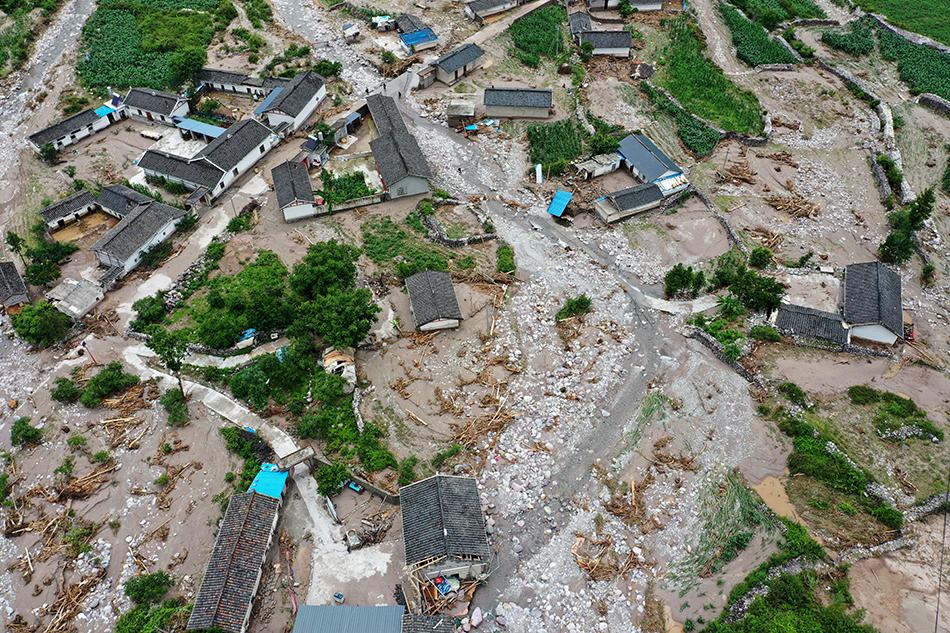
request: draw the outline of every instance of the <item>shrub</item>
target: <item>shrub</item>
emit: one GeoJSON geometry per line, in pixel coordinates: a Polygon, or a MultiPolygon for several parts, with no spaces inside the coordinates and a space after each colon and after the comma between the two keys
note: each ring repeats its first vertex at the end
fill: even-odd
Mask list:
{"type": "Polygon", "coordinates": [[[418,462],[418,458],[411,456],[406,458],[399,463],[398,474],[398,482],[400,486],[405,486],[413,483],[416,479],[415,467],[418,462]]]}
{"type": "Polygon", "coordinates": [[[763,247],[756,247],[752,249],[749,258],[749,265],[755,268],[762,269],[767,268],[772,262],[773,258],[773,254],[770,249],[763,247]]]}
{"type": "Polygon", "coordinates": [[[664,276],[664,293],[667,298],[694,298],[702,289],[706,282],[705,273],[700,270],[694,271],[692,267],[678,263],[671,268],[664,276]]]}
{"type": "Polygon", "coordinates": [[[334,463],[329,465],[321,465],[317,471],[316,478],[318,485],[318,490],[321,495],[329,497],[335,495],[349,477],[349,472],[345,464],[339,463],[334,463]]]}
{"type": "Polygon", "coordinates": [[[175,427],[184,426],[190,419],[185,398],[181,391],[177,389],[172,389],[165,392],[160,399],[161,404],[168,414],[168,425],[175,427]]]}
{"type": "Polygon", "coordinates": [[[881,392],[871,387],[864,385],[856,385],[848,388],[847,393],[852,403],[861,405],[877,403],[881,401],[881,392]]]}
{"type": "Polygon", "coordinates": [[[26,341],[38,347],[48,347],[62,340],[66,335],[73,321],[46,301],[24,306],[19,313],[12,316],[12,324],[17,334],[26,341]]]}
{"type": "Polygon", "coordinates": [[[778,391],[788,399],[792,403],[804,409],[808,409],[810,408],[807,397],[802,389],[794,383],[790,382],[785,382],[778,387],[778,391]]]}
{"type": "Polygon", "coordinates": [[[80,449],[84,449],[88,442],[87,438],[81,435],[75,434],[70,436],[67,440],[67,444],[70,448],[75,450],[80,449]]]}
{"type": "Polygon", "coordinates": [[[21,417],[16,420],[11,428],[11,441],[12,445],[20,447],[34,446],[40,443],[43,437],[43,429],[31,426],[29,417],[21,417]]]}
{"type": "Polygon", "coordinates": [[[330,78],[338,76],[342,71],[343,67],[340,62],[325,59],[321,59],[312,66],[313,71],[325,78],[330,78]]]}
{"type": "Polygon", "coordinates": [[[162,599],[174,585],[174,581],[165,571],[159,571],[154,573],[136,576],[125,582],[124,587],[124,594],[137,604],[150,604],[155,603],[162,599]]]}
{"type": "Polygon", "coordinates": [[[91,461],[95,463],[104,463],[108,462],[111,458],[110,453],[106,450],[100,450],[93,454],[90,458],[91,461]]]}
{"type": "Polygon", "coordinates": [[[227,225],[226,230],[231,233],[238,233],[250,230],[253,226],[251,214],[239,214],[230,220],[227,225]]]}
{"type": "Polygon", "coordinates": [[[68,378],[62,377],[56,380],[54,388],[51,392],[51,397],[58,402],[67,403],[74,403],[79,400],[82,390],[78,387],[74,381],[68,378]]]}
{"type": "Polygon", "coordinates": [[[152,270],[157,268],[171,255],[172,249],[172,244],[169,240],[155,245],[142,254],[140,264],[145,270],[152,270]]]}
{"type": "Polygon", "coordinates": [[[464,447],[460,443],[455,443],[446,449],[437,453],[431,460],[431,464],[437,471],[446,462],[459,454],[463,451],[464,447]]]}
{"type": "Polygon", "coordinates": [[[80,401],[86,408],[95,408],[101,405],[103,400],[138,384],[139,380],[136,376],[126,373],[120,362],[114,361],[103,368],[87,383],[80,397],[80,401]]]}
{"type": "Polygon", "coordinates": [[[498,247],[496,251],[496,270],[501,273],[512,274],[516,271],[515,256],[514,249],[510,246],[506,244],[498,247]]]}
{"type": "Polygon", "coordinates": [[[777,329],[771,326],[762,325],[751,326],[749,333],[750,337],[754,339],[769,342],[778,342],[781,338],[781,336],[777,329]]]}
{"type": "Polygon", "coordinates": [[[164,320],[167,313],[165,301],[165,292],[159,291],[158,293],[138,300],[131,305],[136,314],[136,318],[130,323],[130,328],[135,331],[144,332],[148,326],[159,323],[164,320]]]}
{"type": "Polygon", "coordinates": [[[318,193],[323,197],[330,208],[337,204],[372,195],[376,192],[367,185],[364,174],[359,171],[337,174],[323,169],[320,176],[322,187],[318,193]]]}
{"type": "Polygon", "coordinates": [[[575,316],[581,316],[588,313],[592,308],[592,301],[585,293],[577,296],[569,298],[556,314],[556,321],[562,321],[575,316]]]}

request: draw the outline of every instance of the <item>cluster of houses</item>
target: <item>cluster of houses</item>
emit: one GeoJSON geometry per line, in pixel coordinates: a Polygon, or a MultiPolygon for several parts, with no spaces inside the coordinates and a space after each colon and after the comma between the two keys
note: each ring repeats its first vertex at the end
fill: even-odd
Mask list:
{"type": "MultiPolygon", "coordinates": [[[[289,472],[265,463],[247,491],[233,495],[219,527],[214,546],[186,630],[218,630],[224,633],[243,633],[247,630],[255,597],[276,529],[289,472]]],[[[401,488],[399,498],[407,572],[427,583],[436,579],[479,580],[488,574],[491,556],[476,480],[466,477],[436,475],[401,488]]],[[[444,615],[427,616],[408,613],[404,606],[301,605],[297,612],[293,633],[314,633],[368,632],[377,633],[450,633],[455,631],[454,620],[444,615]]]]}

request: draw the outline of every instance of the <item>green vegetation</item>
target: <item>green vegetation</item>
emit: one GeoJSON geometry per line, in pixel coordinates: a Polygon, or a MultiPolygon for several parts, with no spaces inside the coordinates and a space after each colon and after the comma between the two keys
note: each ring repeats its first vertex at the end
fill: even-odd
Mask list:
{"type": "Polygon", "coordinates": [[[0,504],[5,505],[8,503],[9,494],[10,490],[9,481],[9,477],[8,473],[0,472],[0,504]]]}
{"type": "Polygon", "coordinates": [[[913,255],[916,234],[923,226],[925,221],[932,215],[936,200],[934,190],[930,188],[921,193],[914,201],[902,209],[891,213],[888,218],[891,227],[891,231],[885,240],[879,247],[880,256],[883,261],[890,263],[904,263],[913,255]]]}
{"type": "MultiPolygon", "coordinates": [[[[942,180],[941,188],[944,193],[950,195],[950,156],[948,156],[948,160],[945,168],[943,173],[942,180]]],[[[950,144],[947,147],[948,154],[950,154],[950,144]]]]}
{"type": "Polygon", "coordinates": [[[230,219],[227,225],[226,230],[231,233],[235,234],[245,232],[253,228],[253,217],[252,213],[241,213],[230,219]]]}
{"type": "Polygon", "coordinates": [[[803,41],[799,39],[795,30],[793,27],[788,27],[782,31],[782,36],[794,50],[806,60],[814,58],[815,50],[813,47],[806,45],[803,41]]]}
{"type": "Polygon", "coordinates": [[[551,5],[536,10],[514,21],[509,29],[516,56],[524,64],[533,67],[538,67],[542,56],[553,60],[558,57],[561,53],[570,50],[566,43],[564,25],[566,21],[566,13],[563,7],[555,5],[551,5]]]}
{"type": "Polygon", "coordinates": [[[124,583],[124,594],[137,604],[150,604],[159,601],[174,585],[174,580],[164,570],[150,574],[135,576],[124,583]]]}
{"type": "Polygon", "coordinates": [[[33,345],[43,348],[48,347],[63,340],[72,324],[71,319],[59,311],[46,301],[24,306],[19,313],[12,316],[12,324],[17,335],[33,345]]]}
{"type": "MultiPolygon", "coordinates": [[[[58,279],[61,273],[59,264],[79,248],[69,242],[59,242],[48,239],[46,233],[46,225],[43,220],[39,218],[32,226],[29,233],[30,237],[29,241],[12,231],[7,231],[5,237],[6,243],[12,252],[16,253],[26,265],[26,280],[33,285],[49,285],[58,279]]],[[[73,185],[78,185],[77,190],[85,187],[85,183],[80,180],[75,180],[73,185]]]]}
{"type": "Polygon", "coordinates": [[[719,298],[718,303],[719,311],[714,319],[704,314],[697,314],[690,320],[691,324],[701,329],[714,338],[722,345],[723,353],[732,360],[736,360],[741,356],[745,337],[739,327],[738,321],[745,313],[739,300],[733,294],[719,298]]]}
{"type": "Polygon", "coordinates": [[[717,258],[716,267],[709,281],[709,286],[712,291],[728,287],[746,309],[753,311],[763,311],[777,309],[785,292],[785,287],[776,279],[759,273],[748,268],[744,256],[738,251],[732,250],[717,258]]]}
{"type": "Polygon", "coordinates": [[[370,220],[361,226],[364,253],[377,264],[391,264],[396,275],[404,279],[418,272],[426,270],[449,271],[448,261],[439,250],[421,241],[395,224],[389,217],[370,220]]]}
{"type": "Polygon", "coordinates": [[[372,195],[376,192],[366,184],[364,174],[358,171],[336,175],[324,169],[321,173],[322,189],[317,193],[324,198],[330,209],[335,205],[351,200],[372,195]]]}
{"type": "MultiPolygon", "coordinates": [[[[928,46],[913,44],[899,36],[879,27],[878,34],[881,53],[884,59],[897,62],[900,79],[907,84],[912,94],[927,92],[936,94],[946,99],[950,99],[950,56],[928,46]]],[[[944,28],[950,33],[950,27],[944,15],[944,28]]]]}
{"type": "Polygon", "coordinates": [[[529,158],[532,164],[541,163],[544,170],[550,175],[557,175],[562,174],[572,161],[578,157],[583,150],[583,137],[581,131],[575,122],[569,118],[555,123],[539,124],[532,124],[528,126],[526,131],[530,145],[529,158]]]}
{"type": "Polygon", "coordinates": [[[77,434],[72,434],[67,440],[67,444],[71,449],[76,450],[80,450],[85,449],[88,443],[87,437],[77,434]]]}
{"type": "Polygon", "coordinates": [[[192,609],[179,599],[161,601],[174,585],[174,580],[163,571],[137,576],[130,579],[124,584],[124,592],[133,602],[133,608],[119,617],[115,625],[115,633],[161,633],[165,631],[182,630],[192,609]]]}
{"type": "Polygon", "coordinates": [[[885,391],[880,391],[865,385],[856,385],[849,388],[847,393],[852,404],[865,406],[878,405],[874,421],[880,435],[886,439],[894,431],[903,427],[916,427],[922,435],[933,441],[940,441],[944,440],[944,434],[927,415],[913,400],[885,391]]]}
{"type": "Polygon", "coordinates": [[[85,385],[79,401],[87,408],[95,408],[101,405],[103,400],[138,384],[139,380],[136,376],[126,373],[120,361],[114,361],[104,367],[92,378],[85,385]]]}
{"type": "Polygon", "coordinates": [[[558,311],[555,318],[556,321],[563,321],[570,318],[584,315],[591,311],[592,307],[592,301],[585,293],[577,296],[568,298],[565,303],[558,311]]]}
{"type": "Polygon", "coordinates": [[[318,490],[321,495],[328,496],[333,496],[345,483],[349,478],[349,472],[345,464],[339,463],[335,463],[328,465],[321,465],[318,469],[315,478],[318,484],[318,490]]]}
{"type": "Polygon", "coordinates": [[[749,265],[758,269],[764,269],[771,265],[774,257],[772,252],[770,249],[763,247],[754,247],[750,253],[749,258],[749,265]]]}
{"type": "Polygon", "coordinates": [[[243,6],[248,19],[255,28],[261,28],[265,22],[271,22],[273,19],[272,9],[268,0],[240,0],[243,6]]]}
{"type": "Polygon", "coordinates": [[[730,31],[733,44],[736,48],[738,58],[753,67],[763,64],[788,64],[795,63],[795,59],[781,43],[772,37],[758,24],[748,19],[737,10],[729,4],[721,3],[719,7],[725,22],[730,31]]]}
{"type": "Polygon", "coordinates": [[[352,463],[357,460],[367,472],[376,472],[389,468],[396,469],[398,465],[396,458],[381,441],[385,436],[384,430],[372,423],[366,422],[361,434],[357,425],[352,403],[352,397],[339,391],[335,398],[322,400],[323,404],[314,412],[303,417],[297,424],[298,435],[303,438],[315,438],[323,441],[327,455],[342,463],[352,463]]]}
{"type": "Polygon", "coordinates": [[[234,481],[234,489],[242,492],[248,489],[254,478],[258,473],[263,462],[271,457],[271,451],[267,444],[255,434],[235,426],[220,428],[220,432],[223,437],[228,451],[235,454],[244,460],[240,477],[234,481]]]}
{"type": "Polygon", "coordinates": [[[40,443],[43,437],[43,429],[31,426],[29,417],[21,417],[16,420],[11,428],[11,442],[13,446],[22,447],[34,446],[40,443]]]}
{"type": "Polygon", "coordinates": [[[706,280],[705,273],[701,270],[695,270],[690,266],[688,267],[680,263],[673,266],[664,276],[664,293],[667,298],[684,298],[688,299],[695,298],[702,290],[706,284],[706,280]]]}
{"type": "Polygon", "coordinates": [[[811,406],[808,401],[807,397],[803,390],[797,385],[791,382],[785,382],[778,386],[778,392],[784,396],[788,401],[804,410],[809,410],[811,406]]]}
{"type": "Polygon", "coordinates": [[[449,447],[437,453],[430,461],[432,467],[438,470],[448,461],[460,454],[465,449],[460,443],[454,443],[449,447]]]}
{"type": "Polygon", "coordinates": [[[668,21],[670,40],[662,52],[656,80],[690,111],[727,130],[756,135],[763,132],[762,107],[753,93],[740,88],[726,77],[722,70],[705,55],[705,45],[700,32],[694,20],[684,15],[668,21]]]}
{"type": "Polygon", "coordinates": [[[0,5],[0,13],[4,16],[3,25],[0,29],[0,78],[6,77],[12,70],[19,69],[29,57],[32,45],[42,32],[41,25],[48,23],[52,15],[62,4],[62,0],[1,0],[0,5]]]}
{"type": "Polygon", "coordinates": [[[343,67],[340,62],[325,59],[321,59],[313,65],[312,70],[323,77],[328,79],[334,77],[339,76],[342,71],[343,67]]]}
{"type": "Polygon", "coordinates": [[[415,472],[415,468],[418,463],[418,459],[414,456],[410,456],[400,462],[398,468],[398,484],[401,486],[405,486],[411,484],[416,480],[417,476],[415,472]]]}
{"type": "Polygon", "coordinates": [[[501,273],[509,274],[513,274],[516,270],[515,255],[514,250],[510,245],[504,244],[497,248],[496,253],[496,270],[501,273]]]}
{"type": "Polygon", "coordinates": [[[704,123],[669,99],[666,95],[652,87],[646,82],[642,82],[641,87],[657,109],[666,113],[672,117],[677,127],[677,136],[687,149],[700,157],[708,156],[715,148],[721,138],[719,132],[704,123]]]}
{"type": "Polygon", "coordinates": [[[887,181],[892,190],[898,193],[902,190],[903,172],[887,154],[878,154],[876,160],[877,164],[883,168],[885,175],[887,181]]]}
{"type": "Polygon", "coordinates": [[[763,325],[755,325],[750,328],[749,332],[749,336],[754,339],[767,342],[777,342],[781,340],[781,336],[777,329],[771,326],[763,325]]]}
{"type": "Polygon", "coordinates": [[[130,328],[135,331],[144,332],[148,326],[159,323],[166,317],[165,297],[164,292],[160,291],[154,295],[143,298],[133,303],[132,307],[136,314],[136,318],[130,322],[130,328]]]}
{"type": "Polygon", "coordinates": [[[62,377],[56,380],[54,387],[50,393],[51,397],[55,400],[62,403],[74,403],[78,401],[83,391],[78,387],[74,381],[68,378],[62,377]]]}
{"type": "Polygon", "coordinates": [[[822,33],[821,38],[822,42],[833,48],[854,56],[864,56],[874,51],[873,25],[867,20],[856,20],[851,22],[847,30],[828,30],[822,33]]]}
{"type": "Polygon", "coordinates": [[[84,85],[90,88],[101,90],[107,87],[145,86],[156,88],[173,88],[192,79],[205,62],[207,49],[215,33],[229,24],[237,14],[230,0],[161,0],[154,2],[139,0],[103,0],[83,28],[81,44],[83,52],[77,65],[77,71],[84,85]]]}
{"type": "Polygon", "coordinates": [[[175,427],[183,426],[188,423],[190,419],[185,398],[181,390],[172,389],[165,392],[160,399],[160,403],[167,413],[169,425],[175,427]]]}
{"type": "Polygon", "coordinates": [[[946,45],[950,45],[950,23],[947,19],[946,5],[939,2],[931,2],[927,0],[856,0],[855,4],[870,12],[880,13],[886,17],[888,21],[900,27],[929,37],[946,45]]]}
{"type": "Polygon", "coordinates": [[[752,19],[771,31],[780,23],[793,18],[826,18],[824,11],[812,0],[735,0],[733,3],[752,19]]]}
{"type": "Polygon", "coordinates": [[[111,458],[110,453],[106,450],[100,450],[95,453],[90,457],[90,461],[94,463],[100,464],[108,462],[111,458]]]}

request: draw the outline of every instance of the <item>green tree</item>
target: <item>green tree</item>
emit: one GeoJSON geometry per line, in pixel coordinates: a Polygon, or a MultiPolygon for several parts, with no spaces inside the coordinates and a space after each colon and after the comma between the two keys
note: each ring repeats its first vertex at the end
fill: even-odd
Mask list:
{"type": "Polygon", "coordinates": [[[51,165],[57,161],[59,152],[52,143],[46,143],[40,147],[40,155],[43,161],[51,165]]]}
{"type": "Polygon", "coordinates": [[[701,271],[696,271],[690,266],[686,266],[682,263],[678,263],[671,268],[664,276],[664,293],[667,298],[673,298],[680,297],[691,298],[695,297],[705,284],[705,274],[701,271]]]}
{"type": "Polygon", "coordinates": [[[180,393],[184,396],[183,384],[180,373],[182,368],[184,359],[187,354],[188,336],[187,332],[182,330],[169,330],[159,325],[153,325],[148,328],[147,332],[150,337],[146,344],[160,359],[163,363],[177,377],[180,393]]]}
{"type": "Polygon", "coordinates": [[[303,259],[294,267],[289,280],[291,288],[302,297],[309,300],[325,295],[333,291],[343,290],[353,287],[356,275],[356,261],[359,255],[359,250],[349,245],[330,240],[312,245],[303,259]]]}
{"type": "Polygon", "coordinates": [[[29,417],[21,417],[16,420],[11,428],[11,443],[15,446],[22,447],[38,445],[42,441],[43,433],[43,429],[31,426],[29,417]]]}
{"type": "Polygon", "coordinates": [[[62,340],[66,335],[72,323],[69,317],[60,312],[47,301],[42,301],[35,304],[24,306],[20,312],[12,316],[12,322],[14,329],[19,336],[28,342],[39,347],[47,347],[62,340]]]}
{"type": "Polygon", "coordinates": [[[615,151],[619,146],[619,140],[615,137],[609,134],[601,133],[597,133],[589,140],[589,148],[592,155],[596,155],[608,153],[615,151]]]}
{"type": "Polygon", "coordinates": [[[177,51],[170,56],[168,63],[168,67],[172,83],[177,86],[193,80],[197,74],[205,64],[207,58],[206,51],[200,48],[194,47],[188,47],[177,51]]]}
{"type": "Polygon", "coordinates": [[[143,331],[150,325],[158,323],[164,319],[166,315],[165,297],[164,292],[159,292],[153,295],[135,301],[132,305],[132,309],[136,312],[136,317],[130,324],[130,328],[136,331],[143,331]]]}
{"type": "Polygon", "coordinates": [[[13,253],[17,254],[20,259],[25,268],[26,265],[23,254],[26,243],[25,239],[18,234],[11,230],[7,230],[5,237],[5,241],[7,245],[13,253]]]}
{"type": "Polygon", "coordinates": [[[879,247],[879,253],[882,261],[889,263],[899,264],[908,261],[913,254],[914,238],[913,232],[906,228],[894,228],[888,235],[884,242],[879,247]]]}
{"type": "Polygon", "coordinates": [[[366,337],[375,321],[379,308],[373,301],[371,291],[363,288],[337,291],[298,306],[297,316],[290,329],[291,335],[300,337],[316,335],[322,337],[325,342],[336,347],[354,347],[366,337]]]}
{"type": "Polygon", "coordinates": [[[26,279],[30,284],[38,286],[46,286],[57,280],[61,274],[61,270],[58,264],[52,261],[39,261],[35,260],[26,266],[26,279]]]}
{"type": "Polygon", "coordinates": [[[765,247],[756,247],[752,249],[749,258],[749,265],[755,268],[762,269],[766,268],[772,263],[773,255],[772,251],[765,247]]]}
{"type": "Polygon", "coordinates": [[[316,474],[316,479],[318,483],[318,489],[320,494],[328,497],[334,495],[349,477],[349,473],[345,464],[339,463],[335,463],[328,465],[321,465],[316,474]]]}

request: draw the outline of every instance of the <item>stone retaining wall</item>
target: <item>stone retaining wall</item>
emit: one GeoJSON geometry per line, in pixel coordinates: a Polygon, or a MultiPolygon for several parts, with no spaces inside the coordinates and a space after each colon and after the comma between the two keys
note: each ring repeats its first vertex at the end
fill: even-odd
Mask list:
{"type": "Polygon", "coordinates": [[[950,55],[950,48],[925,36],[907,31],[892,25],[882,16],[874,13],[866,14],[873,19],[882,28],[901,37],[912,44],[930,47],[946,54],[950,55]]]}
{"type": "Polygon", "coordinates": [[[724,353],[722,345],[713,337],[706,332],[698,328],[691,328],[692,330],[687,336],[698,341],[712,351],[715,356],[721,361],[733,369],[737,374],[748,382],[759,387],[764,387],[763,380],[750,372],[738,362],[730,358],[724,353]]]}
{"type": "Polygon", "coordinates": [[[947,100],[935,94],[929,93],[922,93],[918,98],[918,103],[935,111],[946,116],[950,116],[950,101],[947,100]]]}

